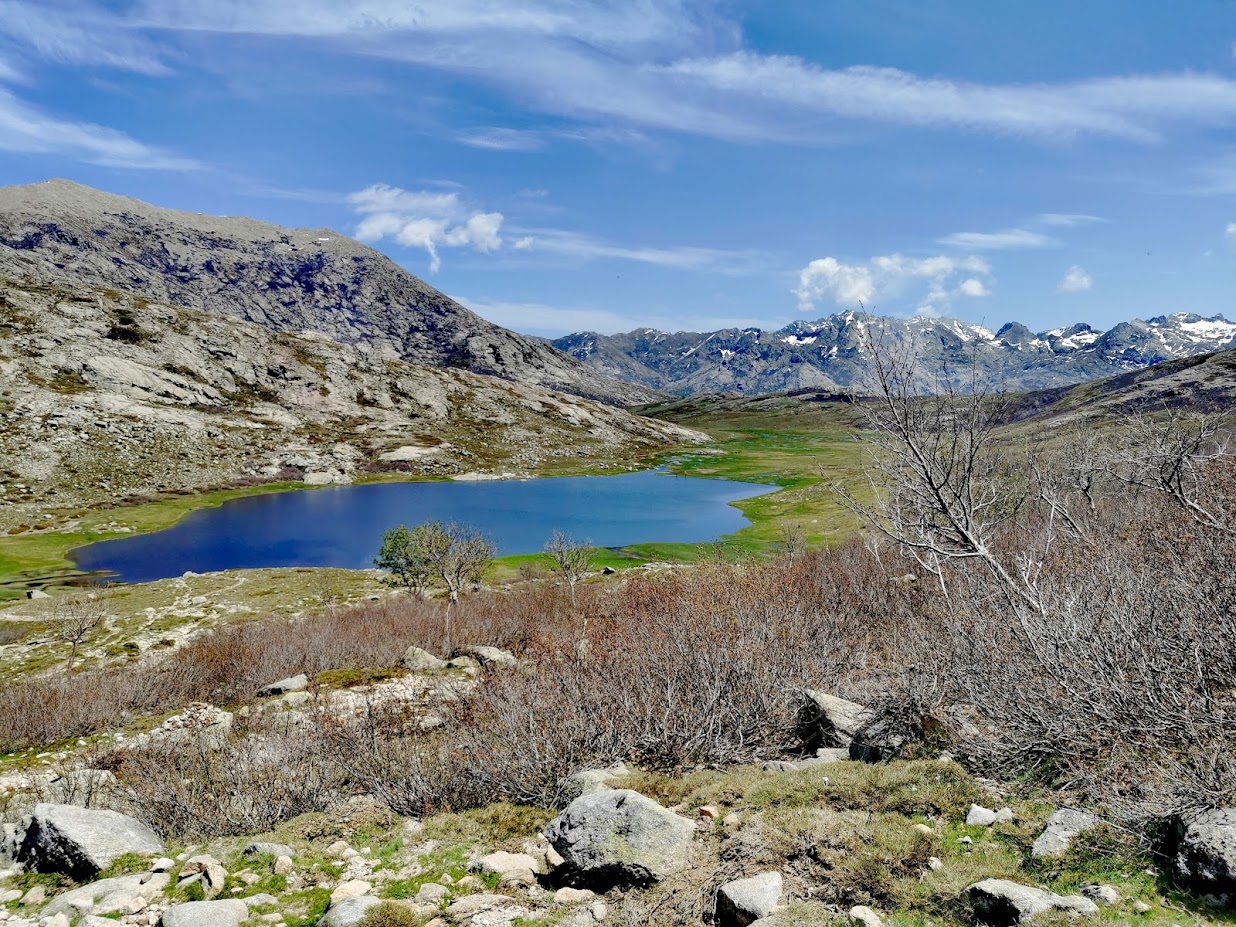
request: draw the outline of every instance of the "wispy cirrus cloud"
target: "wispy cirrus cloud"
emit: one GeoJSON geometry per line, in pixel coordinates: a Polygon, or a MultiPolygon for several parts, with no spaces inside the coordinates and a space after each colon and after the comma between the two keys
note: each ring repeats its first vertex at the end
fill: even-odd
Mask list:
{"type": "Polygon", "coordinates": [[[6,89],[0,87],[0,150],[25,153],[58,155],[104,166],[148,170],[186,171],[203,169],[203,165],[198,162],[138,141],[114,129],[91,123],[64,119],[25,102],[6,89]]]}
{"type": "MultiPolygon", "coordinates": [[[[762,54],[746,47],[739,22],[723,16],[709,0],[639,0],[617,5],[596,0],[530,0],[516,5],[500,0],[362,0],[347,5],[329,0],[129,0],[110,8],[5,0],[10,37],[45,56],[96,61],[105,55],[136,69],[166,67],[157,40],[192,34],[220,39],[240,35],[318,43],[342,53],[398,61],[494,86],[531,111],[590,124],[692,134],[732,140],[833,143],[852,125],[874,123],[1051,141],[1101,135],[1141,143],[1160,142],[1176,124],[1216,126],[1236,124],[1236,82],[1219,73],[1177,72],[1024,83],[983,83],[884,67],[828,68],[795,56],[762,54]]],[[[475,143],[519,151],[530,139],[464,134],[475,143]]]]}
{"type": "Polygon", "coordinates": [[[683,270],[703,270],[736,275],[751,272],[764,258],[759,251],[718,249],[693,246],[645,246],[617,244],[581,232],[551,228],[519,229],[523,236],[517,246],[522,245],[522,250],[575,258],[583,260],[606,259],[620,260],[683,270]]]}
{"type": "Polygon", "coordinates": [[[798,287],[794,291],[801,311],[811,311],[820,301],[847,308],[867,307],[882,311],[881,302],[909,295],[915,302],[914,311],[924,314],[947,313],[954,298],[987,296],[991,292],[984,280],[992,280],[992,267],[983,259],[974,255],[964,257],[936,256],[921,258],[893,254],[874,257],[862,264],[847,263],[831,256],[812,261],[800,271],[798,287]]]}
{"type": "Polygon", "coordinates": [[[951,234],[938,240],[938,244],[970,250],[1016,250],[1048,248],[1058,246],[1060,242],[1051,237],[1036,231],[1019,228],[1011,228],[994,232],[960,232],[951,234]]]}
{"type": "Polygon", "coordinates": [[[1046,226],[1065,228],[1110,222],[1105,218],[1086,214],[1064,213],[1041,213],[1035,217],[1036,222],[1046,226]]]}

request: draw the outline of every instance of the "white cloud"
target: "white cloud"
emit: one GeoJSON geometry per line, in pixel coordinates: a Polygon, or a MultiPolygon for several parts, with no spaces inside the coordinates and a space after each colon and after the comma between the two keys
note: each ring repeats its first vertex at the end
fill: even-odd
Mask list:
{"type": "Polygon", "coordinates": [[[1043,213],[1036,216],[1036,221],[1044,225],[1055,227],[1071,227],[1083,225],[1108,222],[1109,220],[1101,217],[1083,214],[1061,213],[1043,213]]]}
{"type": "Polygon", "coordinates": [[[927,314],[947,312],[954,296],[983,296],[989,292],[985,284],[974,275],[991,278],[991,267],[977,255],[958,258],[947,256],[915,258],[894,254],[874,257],[865,264],[847,264],[831,256],[811,261],[800,273],[798,286],[794,291],[802,311],[811,311],[821,300],[848,308],[866,307],[880,312],[882,308],[875,302],[902,296],[909,291],[916,292],[914,311],[927,314]],[[954,280],[964,274],[965,278],[954,289],[954,280]]]}
{"type": "Polygon", "coordinates": [[[57,155],[109,167],[178,171],[198,170],[202,167],[199,163],[152,146],[146,145],[117,130],[96,124],[66,120],[45,112],[26,103],[7,90],[0,88],[0,150],[23,153],[57,155]]]}
{"type": "Polygon", "coordinates": [[[939,244],[971,250],[1014,250],[1047,248],[1059,245],[1058,241],[1044,234],[1020,228],[1013,228],[995,232],[961,232],[952,234],[938,240],[939,244]]]}
{"type": "Polygon", "coordinates": [[[1080,266],[1074,265],[1067,272],[1057,287],[1057,291],[1063,293],[1075,293],[1089,290],[1092,286],[1092,276],[1080,266]]]}
{"type": "Polygon", "coordinates": [[[467,247],[484,254],[502,248],[501,227],[505,217],[499,212],[471,212],[464,207],[457,192],[410,191],[387,184],[375,184],[347,196],[347,202],[363,217],[354,232],[359,240],[374,243],[389,238],[406,247],[424,249],[430,257],[429,272],[435,273],[442,267],[438,247],[467,247]]]}
{"type": "MultiPolygon", "coordinates": [[[[39,20],[38,42],[53,43],[57,18],[73,33],[43,53],[81,56],[112,48],[135,65],[162,60],[145,37],[191,33],[291,38],[329,45],[333,51],[406,62],[495,86],[533,110],[609,128],[643,127],[729,139],[834,142],[848,122],[873,122],[1013,136],[1041,140],[1100,134],[1149,143],[1164,138],[1173,124],[1229,125],[1236,122],[1236,82],[1220,74],[1185,72],[1018,84],[977,83],[872,66],[827,69],[797,57],[761,55],[744,47],[741,23],[707,0],[635,0],[621,5],[595,0],[437,0],[356,0],[347,4],[329,0],[131,0],[121,13],[55,0],[54,14],[40,15],[48,0],[6,0],[5,14],[39,20]]],[[[470,133],[462,138],[484,145],[531,145],[533,140],[470,133]]]]}
{"type": "Polygon", "coordinates": [[[648,246],[630,246],[611,243],[580,232],[550,228],[524,229],[528,234],[517,243],[519,249],[584,259],[615,259],[685,270],[707,270],[724,274],[740,274],[749,272],[762,258],[756,251],[740,251],[689,246],[654,247],[648,246]]]}
{"type": "Polygon", "coordinates": [[[455,137],[455,141],[470,147],[501,151],[535,151],[544,147],[544,140],[539,132],[506,128],[485,128],[463,133],[455,137]]]}

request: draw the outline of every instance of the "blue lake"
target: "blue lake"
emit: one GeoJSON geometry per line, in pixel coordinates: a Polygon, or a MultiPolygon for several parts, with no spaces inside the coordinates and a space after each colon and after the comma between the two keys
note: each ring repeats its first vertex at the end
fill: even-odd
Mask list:
{"type": "Polygon", "coordinates": [[[774,491],[774,487],[731,481],[678,477],[654,470],[617,476],[552,478],[521,481],[392,483],[334,487],[254,496],[230,501],[219,507],[195,511],[174,527],[155,533],[100,542],[69,552],[80,571],[105,573],[124,582],[143,582],[178,576],[189,570],[200,573],[239,568],[314,566],[370,568],[385,530],[401,523],[412,526],[426,520],[455,521],[480,529],[496,543],[500,555],[538,552],[556,528],[599,547],[617,547],[646,542],[706,542],[736,531],[749,523],[730,503],[774,491]]]}

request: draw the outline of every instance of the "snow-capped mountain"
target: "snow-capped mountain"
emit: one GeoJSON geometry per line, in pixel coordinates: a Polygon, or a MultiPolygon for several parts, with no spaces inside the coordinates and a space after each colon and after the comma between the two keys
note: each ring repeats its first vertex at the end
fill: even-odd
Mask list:
{"type": "Polygon", "coordinates": [[[957,371],[977,363],[983,376],[1009,390],[1048,388],[1072,384],[1177,358],[1236,347],[1236,324],[1218,315],[1207,318],[1189,312],[1121,323],[1105,333],[1084,323],[1038,333],[1019,323],[1008,323],[996,331],[954,319],[890,318],[850,312],[811,321],[796,321],[776,331],[749,328],[700,333],[645,329],[609,336],[588,332],[568,335],[552,343],[599,372],[648,387],[681,395],[725,391],[761,394],[799,388],[849,389],[867,386],[870,366],[864,345],[865,333],[877,329],[888,344],[911,344],[919,355],[926,382],[947,368],[957,371]]]}

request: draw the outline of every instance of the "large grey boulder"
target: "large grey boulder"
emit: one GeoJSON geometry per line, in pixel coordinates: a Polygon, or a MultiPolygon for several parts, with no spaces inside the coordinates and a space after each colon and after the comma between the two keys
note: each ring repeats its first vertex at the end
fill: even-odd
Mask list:
{"type": "Polygon", "coordinates": [[[554,875],[569,883],[591,888],[619,885],[648,885],[686,868],[695,827],[692,822],[663,808],[654,801],[632,790],[621,789],[601,791],[579,797],[546,827],[545,834],[553,848],[565,860],[554,875]]]}
{"type": "Polygon", "coordinates": [[[1236,908],[1236,807],[1208,811],[1179,826],[1179,837],[1175,858],[1175,875],[1179,883],[1197,893],[1228,897],[1228,905],[1236,908]]]}
{"type": "Polygon", "coordinates": [[[144,873],[100,880],[59,894],[42,909],[41,917],[49,917],[64,913],[72,919],[86,915],[120,914],[124,915],[135,914],[145,909],[153,899],[160,895],[170,882],[170,876],[165,873],[158,874],[144,873]]]}
{"type": "Polygon", "coordinates": [[[191,902],[170,906],[162,915],[162,927],[238,927],[248,916],[248,907],[243,901],[236,899],[191,902]]]}
{"type": "Polygon", "coordinates": [[[319,923],[319,927],[354,927],[362,920],[369,909],[381,903],[380,899],[371,895],[362,895],[349,898],[331,905],[326,914],[319,923]]]}
{"type": "Polygon", "coordinates": [[[798,718],[798,733],[806,748],[813,751],[821,747],[847,747],[862,728],[874,719],[874,713],[864,706],[820,691],[804,690],[798,718]]]}
{"type": "Polygon", "coordinates": [[[773,871],[726,883],[720,887],[717,894],[714,923],[719,927],[746,927],[769,914],[780,902],[783,889],[783,878],[780,872],[773,871]]]}
{"type": "Polygon", "coordinates": [[[1068,851],[1073,840],[1081,834],[1097,828],[1101,823],[1101,819],[1095,815],[1076,809],[1060,809],[1053,813],[1048,820],[1044,830],[1032,845],[1032,856],[1037,857],[1061,856],[1068,851]]]}
{"type": "Polygon", "coordinates": [[[1078,916],[1096,916],[1099,912],[1097,906],[1090,900],[1081,896],[1061,896],[1046,890],[1001,879],[989,879],[969,886],[964,893],[964,898],[972,908],[975,921],[988,927],[1008,927],[1029,922],[1040,913],[1053,910],[1063,911],[1078,916]]]}
{"type": "Polygon", "coordinates": [[[64,874],[80,881],[91,879],[124,854],[161,854],[164,848],[161,840],[149,827],[134,818],[109,810],[79,808],[74,806],[39,803],[35,808],[18,853],[18,862],[35,871],[64,874]]]}

